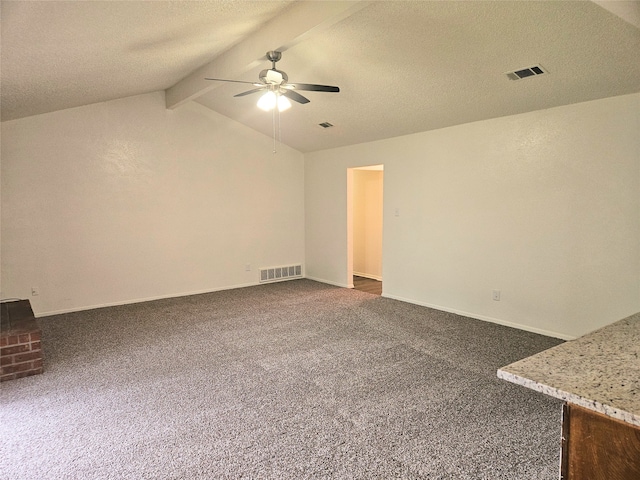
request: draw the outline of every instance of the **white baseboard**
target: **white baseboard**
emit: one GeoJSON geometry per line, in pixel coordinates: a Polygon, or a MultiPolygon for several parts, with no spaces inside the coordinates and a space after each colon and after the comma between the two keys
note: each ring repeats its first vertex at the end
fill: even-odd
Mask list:
{"type": "Polygon", "coordinates": [[[529,326],[492,317],[458,310],[405,298],[393,295],[383,293],[383,297],[430,308],[467,317],[489,322],[506,326],[542,335],[565,340],[574,340],[576,337],[557,332],[529,326]]]}
{"type": "Polygon", "coordinates": [[[354,288],[352,282],[351,284],[339,283],[319,278],[307,276],[304,278],[311,280],[327,284],[344,288],[354,288]]]}
{"type": "Polygon", "coordinates": [[[379,281],[382,281],[382,278],[383,277],[365,273],[357,272],[354,271],[352,275],[370,279],[371,279],[379,281]]]}
{"type": "Polygon", "coordinates": [[[77,312],[115,306],[126,305],[164,299],[211,293],[218,291],[230,290],[260,285],[257,281],[250,283],[201,290],[156,296],[155,296],[101,304],[64,309],[52,311],[38,312],[36,316],[37,318],[61,314],[77,312]]]}
{"type": "MultiPolygon", "coordinates": [[[[472,313],[397,296],[383,293],[383,297],[430,308],[484,321],[498,324],[530,332],[565,340],[574,340],[576,337],[552,331],[537,328],[492,317],[472,313]]],[[[164,299],[203,294],[261,285],[258,281],[250,283],[186,292],[134,299],[122,301],[50,311],[38,312],[36,316],[37,318],[67,313],[70,313],[108,307],[132,304],[164,299]]],[[[353,284],[349,284],[334,282],[319,278],[306,276],[302,278],[344,288],[353,288],[353,284]]]]}

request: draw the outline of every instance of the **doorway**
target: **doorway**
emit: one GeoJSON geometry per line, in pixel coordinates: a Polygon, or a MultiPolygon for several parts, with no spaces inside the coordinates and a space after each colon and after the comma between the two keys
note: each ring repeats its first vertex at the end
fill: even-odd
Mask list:
{"type": "Polygon", "coordinates": [[[347,207],[348,235],[348,283],[352,288],[380,295],[382,294],[382,246],[383,224],[383,164],[365,167],[351,168],[347,170],[348,198],[347,207]]]}

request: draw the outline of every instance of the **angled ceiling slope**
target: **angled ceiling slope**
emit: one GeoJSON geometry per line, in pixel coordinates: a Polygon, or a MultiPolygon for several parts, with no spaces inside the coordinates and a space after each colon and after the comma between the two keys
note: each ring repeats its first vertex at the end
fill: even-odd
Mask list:
{"type": "Polygon", "coordinates": [[[310,104],[295,106],[281,115],[282,142],[300,151],[306,152],[371,141],[459,124],[640,91],[640,2],[566,1],[541,2],[527,1],[291,1],[109,2],[27,2],[2,0],[2,120],[6,120],[153,91],[165,90],[168,109],[192,100],[271,137],[273,117],[255,108],[256,96],[233,97],[247,86],[204,81],[204,77],[256,81],[259,71],[270,66],[264,57],[267,50],[284,51],[278,68],[287,72],[292,82],[340,85],[340,94],[309,93],[310,104]],[[539,64],[548,74],[512,82],[505,73],[539,64]],[[323,122],[334,124],[333,128],[321,129],[323,122]]]}
{"type": "MultiPolygon", "coordinates": [[[[372,2],[326,29],[289,48],[278,65],[294,81],[323,83],[341,86],[339,95],[309,96],[311,103],[293,108],[281,116],[283,142],[301,151],[306,152],[366,142],[481,120],[640,91],[640,29],[616,15],[592,2],[537,2],[523,1],[501,2],[372,2]],[[509,80],[505,73],[533,65],[542,65],[549,74],[516,82],[509,80]],[[323,121],[335,125],[329,129],[318,127],[323,121]]],[[[271,118],[254,107],[256,99],[251,96],[234,98],[243,89],[241,85],[223,84],[197,98],[197,102],[268,135],[271,131],[271,118]]],[[[251,81],[257,79],[259,70],[268,65],[264,62],[236,78],[251,81]]]]}
{"type": "Polygon", "coordinates": [[[42,1],[2,0],[0,4],[1,31],[0,52],[1,109],[3,121],[134,95],[167,89],[191,72],[224,52],[258,29],[266,22],[291,4],[293,0],[237,1],[110,1],[42,1]]]}

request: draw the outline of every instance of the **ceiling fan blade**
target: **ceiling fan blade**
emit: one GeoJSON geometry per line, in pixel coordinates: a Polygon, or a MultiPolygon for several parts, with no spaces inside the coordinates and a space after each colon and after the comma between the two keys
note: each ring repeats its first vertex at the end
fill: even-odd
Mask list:
{"type": "Polygon", "coordinates": [[[258,86],[262,85],[262,84],[254,82],[225,79],[211,78],[205,78],[205,80],[228,82],[238,83],[249,84],[256,86],[258,86]]]}
{"type": "Polygon", "coordinates": [[[304,104],[308,103],[311,101],[310,100],[296,92],[292,90],[287,90],[281,94],[299,103],[304,104]]]}
{"type": "Polygon", "coordinates": [[[261,87],[253,89],[234,95],[234,97],[239,97],[251,94],[260,91],[264,90],[265,87],[261,87]]]}
{"type": "Polygon", "coordinates": [[[338,92],[340,91],[339,87],[335,86],[319,85],[314,84],[294,83],[287,84],[293,86],[297,90],[313,91],[330,92],[338,92]]]}

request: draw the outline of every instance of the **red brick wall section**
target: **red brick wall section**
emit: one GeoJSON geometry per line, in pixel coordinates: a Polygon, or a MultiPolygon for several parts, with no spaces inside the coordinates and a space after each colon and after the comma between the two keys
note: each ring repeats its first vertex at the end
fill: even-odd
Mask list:
{"type": "Polygon", "coordinates": [[[35,331],[16,334],[1,335],[0,340],[0,382],[42,373],[43,369],[43,365],[41,343],[41,335],[39,330],[35,331]]]}

